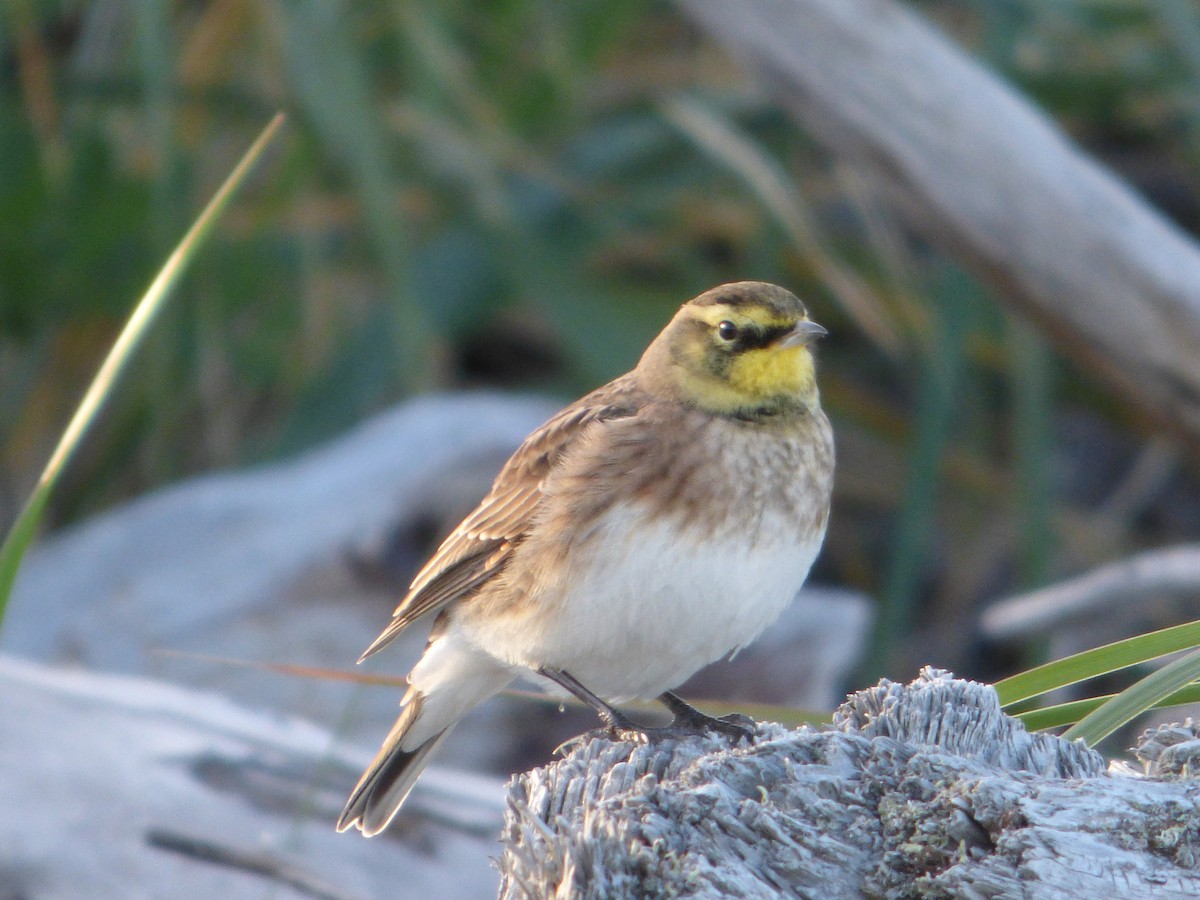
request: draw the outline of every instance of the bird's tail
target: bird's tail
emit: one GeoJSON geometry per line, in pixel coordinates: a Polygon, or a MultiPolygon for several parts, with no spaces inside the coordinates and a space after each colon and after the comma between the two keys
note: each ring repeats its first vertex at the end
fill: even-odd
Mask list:
{"type": "Polygon", "coordinates": [[[433,641],[409,677],[411,686],[405,697],[400,715],[376,756],[352,792],[336,826],[339,832],[358,826],[364,836],[371,837],[384,830],[398,812],[433,753],[442,744],[457,721],[471,709],[506,686],[513,678],[512,673],[481,652],[447,634],[433,641]]]}

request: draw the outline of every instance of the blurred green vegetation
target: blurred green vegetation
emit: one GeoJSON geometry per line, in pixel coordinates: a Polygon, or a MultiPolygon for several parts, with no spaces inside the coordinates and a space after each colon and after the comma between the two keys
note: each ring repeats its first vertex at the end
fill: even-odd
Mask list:
{"type": "MultiPolygon", "coordinates": [[[[307,447],[415,391],[482,386],[549,391],[568,399],[628,368],[679,302],[718,282],[754,278],[792,287],[834,335],[822,346],[823,390],[839,436],[840,468],[834,522],[818,575],[886,599],[872,669],[907,678],[894,661],[938,662],[984,678],[1006,663],[972,656],[971,623],[980,603],[1137,548],[1195,535],[1200,519],[1194,470],[1093,379],[1060,359],[1031,325],[1009,318],[990,292],[899,221],[877,189],[820,149],[670,4],[633,2],[234,0],[9,0],[0,11],[0,521],[10,522],[129,308],[201,204],[274,109],[287,109],[291,125],[210,244],[117,403],[68,474],[52,516],[59,525],[191,472],[270,459],[307,447]]],[[[1041,104],[1081,142],[1189,230],[1200,222],[1200,14],[1187,0],[913,0],[913,6],[1041,104]]]]}

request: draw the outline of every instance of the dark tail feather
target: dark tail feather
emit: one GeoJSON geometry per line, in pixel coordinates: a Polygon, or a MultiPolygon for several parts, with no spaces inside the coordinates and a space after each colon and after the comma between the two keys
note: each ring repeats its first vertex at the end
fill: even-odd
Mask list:
{"type": "Polygon", "coordinates": [[[407,703],[379,752],[353,791],[337,823],[337,830],[341,832],[355,826],[368,838],[384,830],[399,810],[426,765],[429,756],[442,742],[448,734],[449,727],[438,733],[413,750],[401,750],[401,742],[419,715],[423,697],[417,694],[407,703]]]}

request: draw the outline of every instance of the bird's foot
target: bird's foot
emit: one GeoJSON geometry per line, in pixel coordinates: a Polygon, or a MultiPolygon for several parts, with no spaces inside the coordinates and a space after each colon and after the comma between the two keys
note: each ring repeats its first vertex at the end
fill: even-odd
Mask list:
{"type": "Polygon", "coordinates": [[[565,740],[553,750],[553,755],[560,756],[565,756],[582,746],[593,736],[599,731],[606,737],[610,737],[610,731],[607,729],[594,729],[594,730],[576,735],[565,740]]]}
{"type": "MultiPolygon", "coordinates": [[[[558,668],[543,667],[538,670],[539,674],[560,686],[597,712],[604,724],[604,731],[613,740],[647,743],[668,739],[677,739],[714,732],[727,735],[736,742],[745,739],[752,744],[755,736],[755,722],[744,715],[734,714],[719,718],[710,716],[697,709],[672,692],[663,692],[658,698],[671,712],[674,718],[670,725],[662,727],[640,726],[615,707],[591,691],[566,671],[558,668]]],[[[567,750],[575,741],[567,741],[557,749],[559,753],[567,750]]]]}
{"type": "Polygon", "coordinates": [[[630,728],[607,727],[602,731],[613,740],[637,743],[654,743],[666,740],[682,740],[699,735],[703,736],[715,732],[728,736],[736,743],[743,739],[752,743],[755,733],[753,729],[737,722],[730,721],[726,718],[711,718],[702,725],[691,722],[684,724],[673,722],[668,725],[655,727],[636,725],[630,728]]]}
{"type": "Polygon", "coordinates": [[[612,740],[617,741],[626,741],[634,743],[650,743],[668,737],[668,728],[649,727],[640,725],[619,711],[614,708],[606,715],[601,715],[605,725],[600,730],[612,740]]]}
{"type": "Polygon", "coordinates": [[[753,720],[739,713],[718,718],[707,715],[680,700],[677,705],[670,704],[675,717],[669,725],[653,727],[640,725],[620,713],[607,718],[605,731],[613,740],[628,741],[638,743],[652,743],[662,740],[677,740],[697,735],[705,735],[711,732],[727,735],[736,742],[744,738],[752,744],[755,734],[753,720]]]}
{"type": "Polygon", "coordinates": [[[696,732],[677,729],[672,725],[657,727],[636,725],[630,728],[614,728],[610,726],[603,730],[611,740],[619,742],[627,742],[639,744],[650,744],[668,740],[677,740],[691,736],[696,732]]]}
{"type": "Polygon", "coordinates": [[[749,717],[736,713],[718,718],[707,715],[689,704],[671,692],[666,692],[658,698],[670,709],[675,718],[670,728],[694,734],[704,734],[710,732],[716,732],[730,736],[736,741],[743,738],[752,743],[755,736],[755,721],[749,717]]]}
{"type": "Polygon", "coordinates": [[[667,726],[654,727],[640,725],[618,710],[613,708],[601,716],[604,722],[602,728],[597,730],[611,740],[647,744],[669,739],[679,739],[695,733],[691,730],[676,728],[675,723],[667,726]]]}
{"type": "Polygon", "coordinates": [[[637,744],[649,744],[668,739],[679,739],[691,736],[694,732],[678,730],[671,726],[659,727],[642,726],[624,719],[622,725],[606,724],[575,736],[563,742],[553,751],[555,755],[564,756],[583,746],[591,740],[599,738],[614,742],[625,742],[637,744]]]}
{"type": "Polygon", "coordinates": [[[755,736],[755,722],[750,717],[736,713],[721,717],[713,717],[697,711],[695,717],[689,716],[681,722],[678,716],[670,727],[679,730],[684,730],[694,734],[704,734],[710,732],[715,732],[727,735],[736,741],[743,738],[752,743],[755,736]]]}

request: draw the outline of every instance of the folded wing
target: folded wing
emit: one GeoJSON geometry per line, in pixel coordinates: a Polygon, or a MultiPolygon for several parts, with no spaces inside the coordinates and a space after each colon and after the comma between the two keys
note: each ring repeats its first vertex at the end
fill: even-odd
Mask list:
{"type": "Polygon", "coordinates": [[[360,662],[380,650],[417,619],[473,594],[484,584],[501,572],[532,522],[545,489],[546,480],[566,451],[592,428],[604,422],[633,416],[638,408],[638,391],[627,375],[578,400],[533,432],[509,459],[480,505],[450,534],[416,576],[388,626],[360,657],[360,662]]]}

